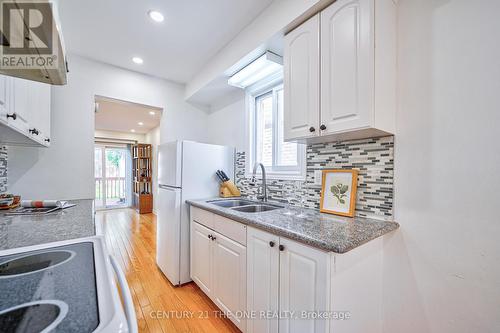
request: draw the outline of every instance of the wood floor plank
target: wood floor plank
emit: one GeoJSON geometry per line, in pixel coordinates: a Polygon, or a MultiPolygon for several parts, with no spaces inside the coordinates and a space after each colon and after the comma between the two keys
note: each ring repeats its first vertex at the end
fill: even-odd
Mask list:
{"type": "Polygon", "coordinates": [[[124,270],[131,292],[138,320],[139,332],[161,333],[228,332],[240,332],[236,326],[229,320],[218,315],[219,310],[211,300],[192,282],[179,287],[174,287],[156,266],[156,216],[152,214],[137,214],[133,209],[120,209],[116,210],[100,211],[95,215],[101,224],[108,250],[117,260],[124,270]]]}

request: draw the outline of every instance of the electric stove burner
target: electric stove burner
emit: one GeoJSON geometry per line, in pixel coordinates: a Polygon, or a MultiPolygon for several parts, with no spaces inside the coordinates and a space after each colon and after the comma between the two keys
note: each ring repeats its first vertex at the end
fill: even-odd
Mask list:
{"type": "Polygon", "coordinates": [[[40,271],[60,265],[72,259],[75,254],[73,251],[63,250],[59,250],[55,251],[52,251],[37,253],[26,256],[15,258],[0,264],[0,278],[5,278],[28,274],[34,273],[40,271]]]}
{"type": "Polygon", "coordinates": [[[52,300],[46,300],[42,301],[32,302],[22,304],[5,310],[0,312],[0,326],[3,333],[15,333],[19,332],[28,333],[43,333],[48,332],[55,328],[64,318],[68,311],[68,305],[62,301],[52,300]]]}

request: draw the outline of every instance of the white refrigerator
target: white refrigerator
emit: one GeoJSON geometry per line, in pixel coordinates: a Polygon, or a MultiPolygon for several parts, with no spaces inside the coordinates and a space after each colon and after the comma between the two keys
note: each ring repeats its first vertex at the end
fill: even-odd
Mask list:
{"type": "Polygon", "coordinates": [[[235,149],[230,147],[199,143],[190,141],[177,141],[160,145],[158,149],[158,197],[156,210],[157,214],[157,265],[173,285],[178,285],[191,281],[190,274],[190,247],[189,208],[185,201],[189,199],[198,199],[209,198],[218,196],[219,183],[215,174],[216,170],[223,170],[230,178],[234,179],[234,159],[235,149]]]}

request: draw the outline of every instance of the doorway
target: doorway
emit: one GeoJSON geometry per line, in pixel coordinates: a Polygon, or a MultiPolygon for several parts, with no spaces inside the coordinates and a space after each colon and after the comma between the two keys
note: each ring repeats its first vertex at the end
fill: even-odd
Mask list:
{"type": "Polygon", "coordinates": [[[130,207],[131,175],[131,162],[130,151],[126,146],[106,145],[95,144],[95,203],[96,209],[102,209],[130,207]]]}

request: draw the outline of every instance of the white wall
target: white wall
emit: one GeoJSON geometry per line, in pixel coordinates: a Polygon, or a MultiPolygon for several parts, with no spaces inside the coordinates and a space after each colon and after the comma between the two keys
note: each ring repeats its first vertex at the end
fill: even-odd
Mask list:
{"type": "Polygon", "coordinates": [[[94,197],[93,164],[94,121],[94,96],[98,95],[164,108],[161,124],[161,140],[168,141],[177,139],[206,140],[207,136],[206,122],[207,114],[184,102],[184,86],[75,56],[70,56],[68,85],[53,87],[52,92],[51,145],[50,149],[22,148],[9,148],[9,190],[26,198],[58,198],[73,199],[94,197]]]}
{"type": "Polygon", "coordinates": [[[246,136],[245,129],[246,125],[245,116],[245,100],[244,98],[224,108],[209,115],[207,124],[208,130],[208,142],[214,144],[227,145],[235,147],[239,151],[244,151],[246,146],[246,136]]]}
{"type": "Polygon", "coordinates": [[[500,143],[498,127],[500,123],[500,45],[498,39],[500,28],[500,2],[495,0],[470,1],[464,0],[399,0],[399,106],[395,147],[395,218],[401,225],[400,230],[384,244],[384,332],[404,333],[421,333],[500,332],[500,222],[498,206],[500,199],[500,143]]]}
{"type": "MultiPolygon", "coordinates": [[[[153,193],[157,193],[158,185],[158,161],[157,157],[158,151],[158,146],[161,141],[161,132],[159,126],[149,131],[145,136],[145,140],[144,142],[152,145],[152,153],[153,157],[152,162],[152,168],[153,176],[152,189],[153,193]]],[[[156,209],[158,202],[158,197],[156,194],[153,198],[153,212],[156,213],[156,209]]]]}

